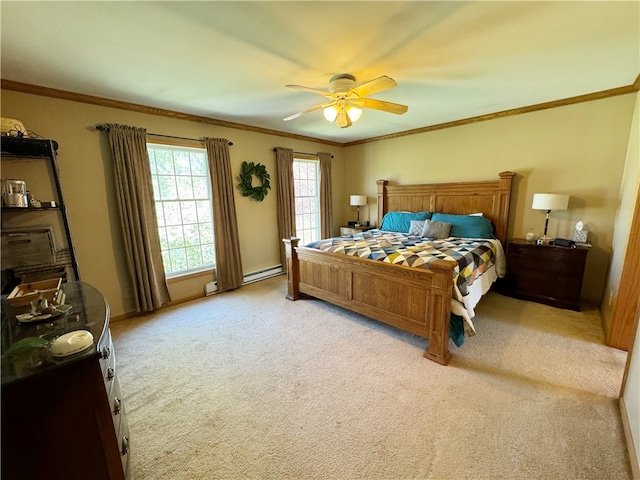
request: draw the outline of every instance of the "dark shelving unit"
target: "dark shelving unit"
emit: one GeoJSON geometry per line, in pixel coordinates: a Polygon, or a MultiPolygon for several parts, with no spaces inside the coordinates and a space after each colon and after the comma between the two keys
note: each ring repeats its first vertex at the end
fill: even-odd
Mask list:
{"type": "MultiPolygon", "coordinates": [[[[59,228],[64,238],[63,248],[55,251],[55,259],[53,263],[20,265],[7,269],[2,265],[2,282],[3,294],[14,284],[46,278],[53,276],[61,276],[66,280],[80,280],[80,276],[68,220],[67,212],[62,190],[57,160],[58,143],[54,140],[4,136],[0,140],[1,157],[2,162],[24,163],[33,162],[45,162],[47,166],[48,180],[52,183],[54,199],[47,199],[55,202],[55,206],[30,207],[10,207],[2,206],[2,229],[3,235],[7,232],[13,232],[24,226],[27,232],[34,226],[27,220],[35,214],[40,214],[38,218],[46,218],[47,222],[59,228]],[[20,218],[25,218],[23,223],[20,218]]],[[[3,252],[3,257],[13,252],[3,252]]],[[[13,172],[20,167],[12,167],[13,172]]]]}

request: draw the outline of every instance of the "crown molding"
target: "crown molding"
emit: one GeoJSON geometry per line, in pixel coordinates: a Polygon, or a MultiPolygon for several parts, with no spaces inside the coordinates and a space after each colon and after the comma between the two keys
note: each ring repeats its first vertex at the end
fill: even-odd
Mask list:
{"type": "Polygon", "coordinates": [[[9,80],[3,79],[0,82],[0,88],[8,90],[60,99],[142,113],[195,122],[235,129],[283,137],[341,147],[342,143],[305,136],[237,123],[165,109],[83,94],[9,80]]]}
{"type": "Polygon", "coordinates": [[[598,100],[633,93],[640,91],[640,76],[639,74],[634,83],[630,85],[563,99],[517,108],[502,111],[434,125],[383,136],[346,143],[341,146],[345,147],[364,144],[371,142],[395,138],[465,125],[490,120],[539,111],[554,108],[598,100]]]}
{"type": "Polygon", "coordinates": [[[339,147],[347,147],[423,133],[527,113],[592,101],[633,93],[640,91],[640,74],[634,83],[630,85],[553,101],[517,108],[419,128],[382,136],[345,143],[326,140],[232,122],[143,105],[56,89],[4,79],[0,80],[0,85],[2,89],[62,99],[84,103],[154,115],[235,129],[324,144],[339,147]]]}

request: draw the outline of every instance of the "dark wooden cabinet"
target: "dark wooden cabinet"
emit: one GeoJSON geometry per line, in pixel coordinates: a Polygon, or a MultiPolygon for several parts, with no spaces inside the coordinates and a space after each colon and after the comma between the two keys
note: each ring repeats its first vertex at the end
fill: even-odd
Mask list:
{"type": "Polygon", "coordinates": [[[583,278],[588,251],[586,247],[571,248],[552,245],[537,245],[533,242],[517,239],[508,243],[507,250],[507,275],[500,283],[500,291],[509,296],[562,308],[579,311],[583,278]]]}
{"type": "Polygon", "coordinates": [[[81,352],[62,358],[53,357],[48,347],[29,350],[15,355],[2,355],[2,436],[1,475],[3,479],[22,480],[44,480],[55,479],[78,480],[125,480],[129,478],[129,429],[116,368],[115,355],[109,327],[109,308],[102,295],[94,287],[82,282],[63,283],[67,303],[73,307],[72,311],[54,320],[20,325],[11,306],[2,297],[2,353],[23,339],[37,337],[50,341],[70,331],[87,330],[93,335],[93,346],[81,352]]]}

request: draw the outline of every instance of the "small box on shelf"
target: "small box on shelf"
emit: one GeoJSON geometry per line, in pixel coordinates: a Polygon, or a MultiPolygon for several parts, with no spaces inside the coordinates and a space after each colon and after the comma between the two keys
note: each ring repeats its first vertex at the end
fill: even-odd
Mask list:
{"type": "Polygon", "coordinates": [[[17,285],[7,297],[7,302],[15,308],[25,307],[30,305],[32,301],[37,300],[41,297],[52,303],[56,303],[60,296],[60,287],[62,282],[62,278],[50,279],[21,284],[17,285]]]}

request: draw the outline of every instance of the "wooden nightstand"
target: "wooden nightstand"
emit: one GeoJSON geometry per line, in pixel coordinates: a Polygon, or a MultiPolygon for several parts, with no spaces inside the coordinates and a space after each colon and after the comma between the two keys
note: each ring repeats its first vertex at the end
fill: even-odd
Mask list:
{"type": "Polygon", "coordinates": [[[376,227],[368,226],[362,226],[362,225],[357,227],[353,226],[341,226],[340,229],[340,234],[341,236],[364,232],[375,228],[376,227]]]}
{"type": "Polygon", "coordinates": [[[589,248],[585,247],[571,248],[552,245],[540,245],[520,239],[515,239],[507,244],[507,275],[500,283],[499,291],[509,296],[562,308],[580,311],[580,297],[586,260],[589,248]]]}

